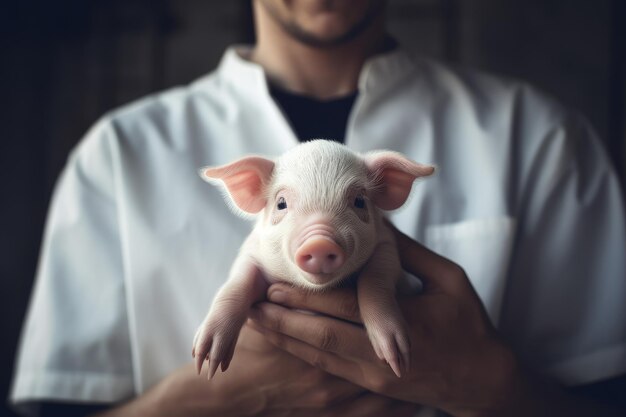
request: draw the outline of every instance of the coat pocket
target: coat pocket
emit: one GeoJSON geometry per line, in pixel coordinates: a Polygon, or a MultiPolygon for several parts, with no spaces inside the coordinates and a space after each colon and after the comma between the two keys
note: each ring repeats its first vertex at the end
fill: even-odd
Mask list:
{"type": "Polygon", "coordinates": [[[428,226],[425,231],[425,245],[434,251],[454,261],[463,267],[483,303],[493,323],[497,325],[510,262],[515,233],[515,219],[507,216],[466,220],[455,223],[428,226]]]}

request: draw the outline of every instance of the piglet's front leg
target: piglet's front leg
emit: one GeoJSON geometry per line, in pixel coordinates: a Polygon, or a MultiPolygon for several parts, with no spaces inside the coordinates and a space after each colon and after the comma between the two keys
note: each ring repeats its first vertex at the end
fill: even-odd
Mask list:
{"type": "Polygon", "coordinates": [[[357,285],[359,307],[364,324],[375,352],[380,359],[386,361],[398,377],[409,369],[410,361],[410,341],[407,326],[396,299],[396,285],[403,277],[403,273],[397,253],[397,249],[393,243],[382,243],[375,249],[374,254],[360,274],[357,285]]]}
{"type": "Polygon", "coordinates": [[[199,374],[204,361],[208,359],[209,365],[208,379],[212,378],[220,364],[223,373],[227,369],[232,358],[240,330],[246,320],[249,310],[254,303],[265,298],[268,285],[260,270],[250,258],[241,253],[233,265],[229,279],[216,295],[210,310],[206,317],[196,332],[193,344],[192,355],[196,360],[197,370],[199,374]]]}

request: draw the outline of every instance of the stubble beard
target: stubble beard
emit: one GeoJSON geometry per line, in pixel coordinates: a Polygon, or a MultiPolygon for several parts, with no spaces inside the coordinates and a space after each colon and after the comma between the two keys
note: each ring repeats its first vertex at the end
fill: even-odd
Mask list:
{"type": "Polygon", "coordinates": [[[346,31],[338,36],[331,38],[323,38],[305,29],[294,21],[285,21],[273,7],[265,2],[261,1],[270,16],[286,33],[294,39],[310,47],[323,49],[336,47],[347,43],[353,40],[363,33],[372,23],[381,11],[384,2],[375,2],[371,3],[363,17],[346,31]]]}

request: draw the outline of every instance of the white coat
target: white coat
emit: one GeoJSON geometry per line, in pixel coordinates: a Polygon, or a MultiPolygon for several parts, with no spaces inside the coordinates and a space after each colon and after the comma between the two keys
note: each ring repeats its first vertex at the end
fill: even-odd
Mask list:
{"type": "MultiPolygon", "coordinates": [[[[227,274],[238,248],[252,226],[229,211],[218,190],[205,184],[196,173],[199,166],[223,164],[247,154],[278,155],[298,142],[268,91],[262,68],[243,59],[234,48],[227,51],[218,69],[190,85],[153,95],[104,116],[89,132],[72,153],[54,194],[47,223],[36,283],[24,329],[11,395],[14,402],[43,398],[106,402],[141,394],[179,366],[189,362],[193,334],[227,274]]],[[[398,50],[369,60],[359,79],[359,95],[349,119],[345,144],[355,150],[394,149],[421,163],[437,165],[438,175],[417,183],[406,206],[389,217],[403,231],[464,267],[494,322],[523,358],[539,370],[569,384],[587,383],[626,372],[626,230],[624,204],[615,174],[588,124],[526,85],[470,72],[456,72],[398,50]]]]}

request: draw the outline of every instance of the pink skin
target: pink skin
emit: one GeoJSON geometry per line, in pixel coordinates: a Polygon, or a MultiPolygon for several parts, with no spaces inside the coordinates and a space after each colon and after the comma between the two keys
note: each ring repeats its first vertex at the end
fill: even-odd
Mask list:
{"type": "Polygon", "coordinates": [[[307,273],[306,278],[316,285],[322,285],[327,283],[333,278],[332,274],[338,271],[344,263],[346,255],[343,249],[336,241],[334,228],[328,224],[320,223],[316,223],[303,229],[298,239],[295,240],[296,246],[295,252],[293,256],[295,264],[303,271],[307,273]]]}
{"type": "Polygon", "coordinates": [[[337,271],[344,263],[344,253],[340,246],[331,239],[324,237],[315,235],[314,237],[308,238],[295,254],[296,263],[301,270],[314,275],[320,275],[331,274],[337,271]]]}
{"type": "Polygon", "coordinates": [[[409,367],[409,342],[407,328],[395,298],[396,288],[403,276],[392,232],[384,224],[378,209],[392,210],[404,204],[415,178],[432,174],[434,168],[415,163],[396,153],[384,151],[360,156],[335,143],[319,140],[302,144],[279,159],[280,168],[276,170],[274,161],[259,157],[247,157],[224,166],[206,169],[201,173],[207,181],[221,180],[235,208],[245,214],[264,213],[243,245],[231,269],[229,278],[216,296],[209,312],[195,335],[192,352],[199,373],[205,359],[209,362],[209,379],[213,376],[219,366],[225,372],[231,361],[239,332],[253,304],[265,299],[269,283],[283,280],[315,291],[332,286],[360,269],[357,285],[360,312],[374,350],[380,359],[387,362],[399,378],[409,367]],[[368,177],[360,185],[374,183],[371,189],[338,191],[339,177],[350,178],[368,177]],[[322,194],[303,197],[301,193],[315,189],[322,194]],[[335,167],[342,167],[346,172],[328,173],[335,167]],[[311,171],[311,176],[300,176],[303,170],[311,171]],[[295,179],[296,188],[280,184],[293,184],[295,179]],[[355,200],[355,195],[360,196],[359,205],[355,200]]]}

